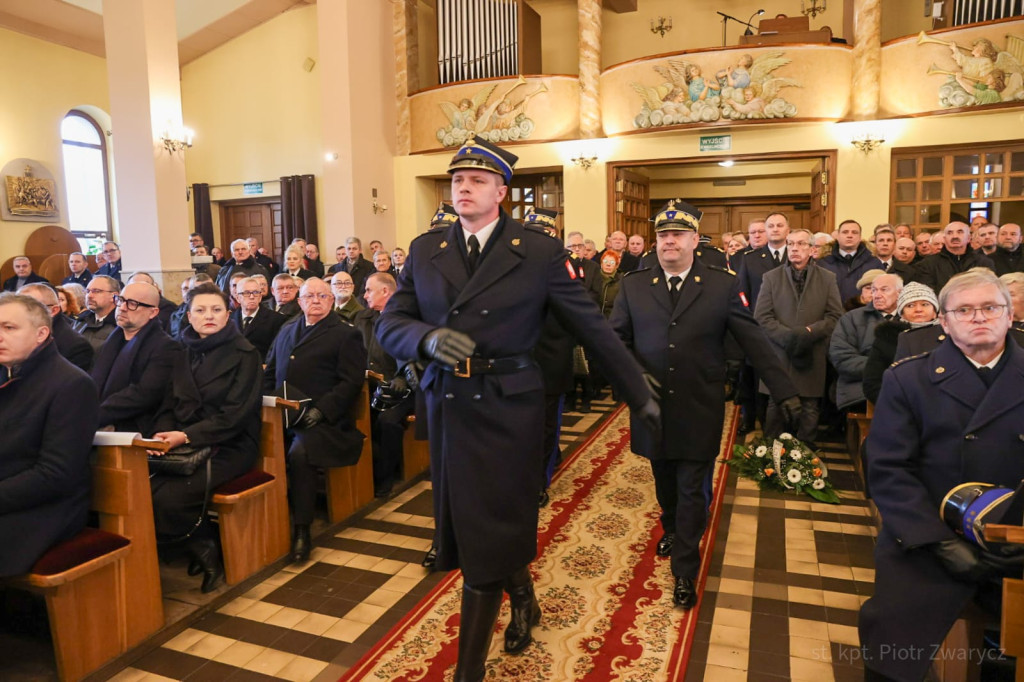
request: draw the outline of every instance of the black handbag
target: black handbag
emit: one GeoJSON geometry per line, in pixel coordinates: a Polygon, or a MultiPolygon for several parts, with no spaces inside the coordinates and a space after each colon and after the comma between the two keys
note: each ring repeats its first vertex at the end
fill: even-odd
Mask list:
{"type": "Polygon", "coordinates": [[[148,455],[148,461],[150,474],[156,474],[186,476],[192,475],[199,467],[205,463],[215,454],[216,450],[215,446],[206,446],[200,447],[188,444],[170,449],[162,455],[148,455]]]}

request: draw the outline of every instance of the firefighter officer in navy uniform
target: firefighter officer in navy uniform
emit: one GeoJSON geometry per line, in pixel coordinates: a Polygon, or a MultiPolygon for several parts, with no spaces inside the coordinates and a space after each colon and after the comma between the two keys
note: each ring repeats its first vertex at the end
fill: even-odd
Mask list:
{"type": "Polygon", "coordinates": [[[674,603],[690,610],[696,602],[695,580],[700,567],[699,544],[706,525],[707,505],[705,485],[719,451],[723,425],[727,358],[725,347],[727,332],[734,337],[791,418],[800,411],[797,390],[772,351],[768,340],[737,291],[735,273],[697,258],[700,211],[679,199],[671,201],[654,218],[658,264],[629,274],[623,279],[610,322],[643,367],[659,384],[663,428],[656,432],[634,418],[631,423],[631,443],[633,452],[651,460],[664,533],[656,550],[660,556],[671,556],[674,603]]]}
{"type": "Polygon", "coordinates": [[[462,569],[464,581],[455,682],[483,680],[488,649],[504,590],[509,591],[512,617],[505,633],[505,650],[517,654],[532,642],[531,629],[540,619],[528,566],[535,557],[544,405],[543,378],[530,352],[538,341],[548,308],[557,310],[567,329],[599,359],[620,396],[651,425],[659,423],[659,410],[639,367],[575,277],[562,244],[537,229],[522,226],[501,210],[517,157],[489,143],[470,139],[451,160],[453,205],[460,218],[454,225],[420,235],[412,242],[396,293],[389,301],[377,326],[383,349],[394,357],[417,358],[427,364],[419,383],[426,400],[431,457],[438,570],[462,569]]]}

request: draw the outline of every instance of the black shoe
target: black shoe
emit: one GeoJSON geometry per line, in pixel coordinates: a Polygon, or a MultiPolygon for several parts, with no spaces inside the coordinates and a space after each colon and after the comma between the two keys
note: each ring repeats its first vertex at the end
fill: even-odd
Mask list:
{"type": "Polygon", "coordinates": [[[192,562],[200,567],[199,573],[203,573],[203,579],[200,591],[205,594],[214,591],[223,581],[225,576],[223,564],[221,558],[221,553],[216,540],[212,538],[199,538],[190,540],[188,548],[192,556],[192,562]]]}
{"type": "Polygon", "coordinates": [[[540,622],[541,616],[541,611],[536,599],[532,581],[528,569],[524,568],[506,582],[505,587],[509,594],[511,615],[509,623],[504,635],[505,639],[505,651],[510,654],[518,654],[524,651],[533,640],[532,635],[532,628],[540,622]]]}
{"type": "Polygon", "coordinates": [[[187,571],[187,576],[193,577],[202,573],[202,565],[194,559],[190,561],[187,571]]]}
{"type": "Polygon", "coordinates": [[[421,565],[426,568],[434,568],[436,564],[437,556],[437,547],[434,545],[432,545],[422,561],[421,565]]]}
{"type": "Polygon", "coordinates": [[[380,485],[375,488],[374,494],[376,498],[386,498],[390,496],[393,492],[394,482],[390,482],[380,485]]]}
{"type": "Polygon", "coordinates": [[[696,587],[693,579],[676,577],[673,593],[673,602],[685,610],[689,610],[694,606],[696,599],[696,587]]]}
{"type": "Polygon", "coordinates": [[[548,491],[549,490],[545,489],[540,492],[538,503],[539,509],[547,506],[550,500],[548,491]]]}
{"type": "Polygon", "coordinates": [[[660,557],[667,557],[671,555],[672,549],[674,544],[675,536],[673,533],[665,533],[658,542],[656,548],[656,555],[660,557]]]}
{"type": "Polygon", "coordinates": [[[293,563],[304,563],[309,559],[312,547],[312,543],[309,525],[295,525],[293,529],[293,537],[291,551],[291,559],[293,563]]]}

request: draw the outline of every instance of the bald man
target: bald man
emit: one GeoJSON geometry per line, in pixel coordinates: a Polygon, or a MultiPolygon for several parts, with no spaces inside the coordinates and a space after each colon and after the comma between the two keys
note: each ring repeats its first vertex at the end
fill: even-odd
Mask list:
{"type": "Polygon", "coordinates": [[[167,335],[158,321],[160,294],[155,286],[143,282],[135,282],[127,285],[114,299],[117,328],[101,346],[91,374],[100,394],[100,427],[112,426],[119,431],[140,432],[148,437],[153,434],[153,418],[169,387],[172,370],[182,349],[179,343],[167,335]]]}
{"type": "Polygon", "coordinates": [[[1021,226],[1015,223],[1006,223],[999,228],[997,239],[998,245],[996,252],[991,257],[995,265],[995,273],[1000,276],[1011,272],[1024,272],[1024,252],[1021,248],[1022,235],[1021,226]]]}

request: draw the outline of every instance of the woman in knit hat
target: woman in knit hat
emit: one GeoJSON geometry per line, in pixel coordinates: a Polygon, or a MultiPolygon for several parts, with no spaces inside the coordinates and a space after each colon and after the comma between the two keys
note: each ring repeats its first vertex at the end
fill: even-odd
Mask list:
{"type": "Polygon", "coordinates": [[[872,402],[876,402],[881,388],[883,372],[892,364],[896,352],[899,334],[906,330],[937,324],[938,302],[934,291],[926,285],[915,282],[906,283],[897,301],[897,319],[879,324],[875,329],[875,339],[864,369],[864,379],[863,384],[865,396],[872,402]]]}

